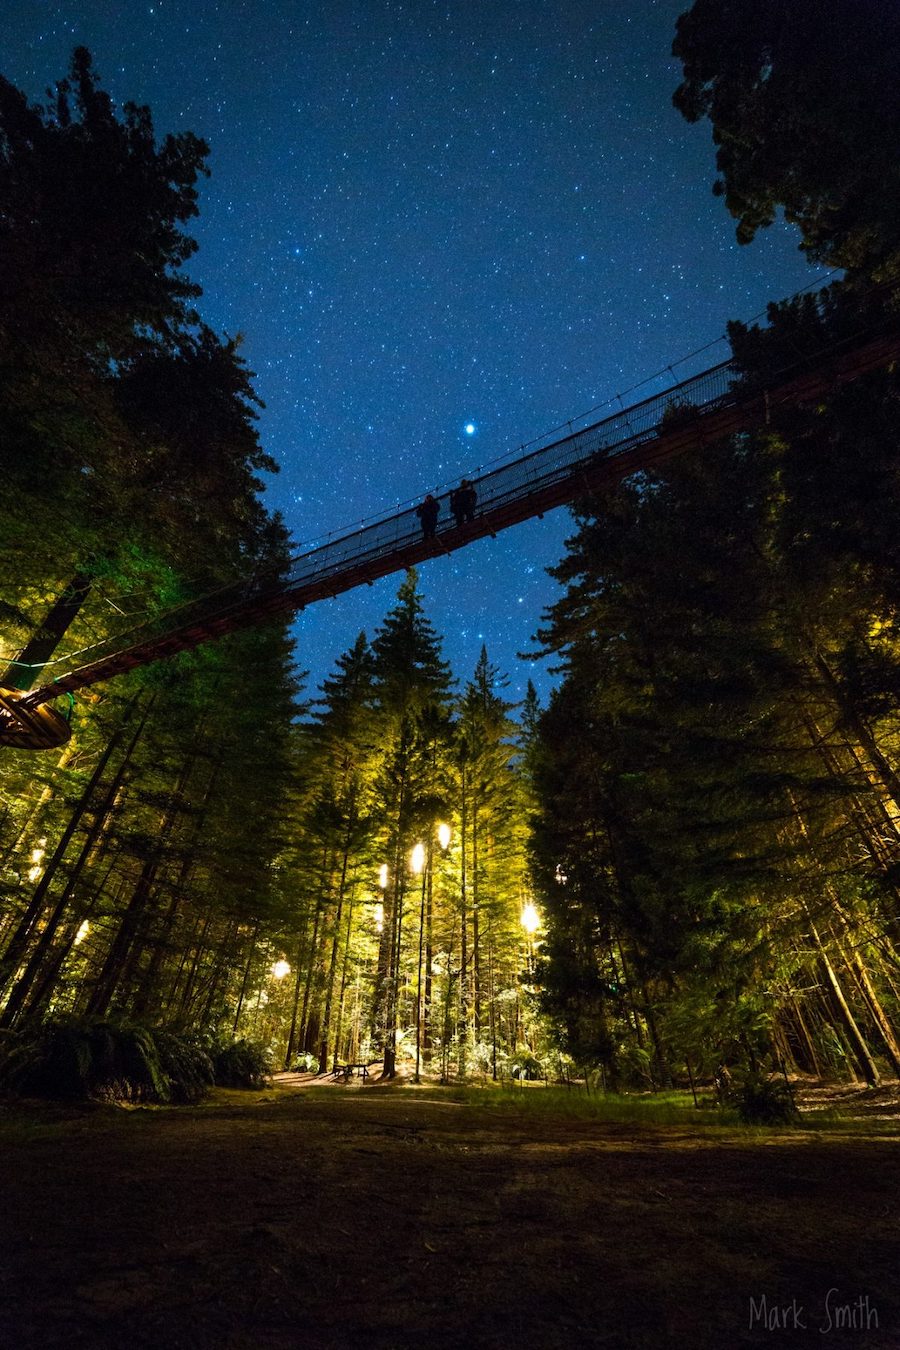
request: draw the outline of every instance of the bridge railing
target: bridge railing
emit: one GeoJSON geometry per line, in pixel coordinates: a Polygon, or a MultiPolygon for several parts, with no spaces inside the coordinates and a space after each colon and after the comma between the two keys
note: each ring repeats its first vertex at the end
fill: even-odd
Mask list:
{"type": "MultiPolygon", "coordinates": [[[[367,566],[375,576],[393,569],[378,564],[395,558],[422,541],[422,527],[413,505],[333,538],[294,559],[285,573],[275,576],[263,574],[229,583],[216,592],[192,599],[126,632],[119,632],[45,667],[56,688],[77,688],[148,659],[152,650],[167,655],[235,625],[237,614],[302,606],[305,591],[315,600],[342,578],[351,586],[367,566]]],[[[440,494],[437,537],[449,550],[491,531],[492,515],[501,527],[504,510],[517,504],[516,519],[539,513],[539,505],[530,510],[528,503],[560,484],[567,488],[556,496],[561,501],[578,495],[577,476],[601,457],[607,461],[657,437],[667,417],[691,418],[734,400],[735,367],[728,361],[606,417],[468,479],[477,490],[476,523],[460,532],[450,512],[450,491],[440,494]]],[[[34,693],[49,698],[52,685],[34,693]]]]}
{"type": "MultiPolygon", "coordinates": [[[[732,363],[723,363],[684,382],[528,453],[491,471],[469,479],[478,494],[476,512],[483,516],[507,504],[570,478],[599,455],[613,457],[657,436],[667,415],[688,415],[730,399],[735,373],[732,363]]],[[[422,529],[414,506],[328,542],[294,560],[284,585],[291,591],[398,550],[421,539],[422,529]]],[[[450,511],[450,492],[440,495],[437,535],[454,534],[457,528],[450,511]]]]}

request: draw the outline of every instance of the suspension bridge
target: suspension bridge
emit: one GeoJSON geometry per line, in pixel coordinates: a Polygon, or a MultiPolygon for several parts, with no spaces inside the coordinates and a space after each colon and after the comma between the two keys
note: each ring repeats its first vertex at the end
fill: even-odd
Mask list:
{"type": "MultiPolygon", "coordinates": [[[[462,547],[605,488],[638,471],[650,469],[676,455],[767,423],[779,409],[812,403],[845,384],[900,358],[900,329],[882,316],[878,331],[861,331],[815,352],[797,356],[762,380],[749,381],[733,361],[723,362],[587,426],[546,443],[469,480],[478,495],[474,518],[458,525],[449,509],[449,493],[439,498],[440,512],[434,537],[426,539],[414,505],[380,517],[298,556],[281,576],[253,575],[164,613],[153,620],[64,659],[72,667],[36,689],[0,689],[0,746],[45,750],[64,744],[71,734],[68,717],[53,706],[55,700],[128,671],[196,647],[242,627],[265,622],[462,547]],[[73,660],[86,655],[91,659],[77,666],[73,660]]],[[[36,667],[28,682],[32,684],[46,667],[36,667]]]]}

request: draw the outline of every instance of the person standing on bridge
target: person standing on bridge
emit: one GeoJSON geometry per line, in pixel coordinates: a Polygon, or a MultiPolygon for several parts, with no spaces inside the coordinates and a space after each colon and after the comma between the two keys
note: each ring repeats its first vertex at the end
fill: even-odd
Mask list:
{"type": "Polygon", "coordinates": [[[430,492],[421,504],[414,511],[419,518],[422,526],[423,539],[428,540],[435,538],[440,505],[430,492]]]}
{"type": "Polygon", "coordinates": [[[463,479],[459,487],[450,494],[450,505],[457,527],[461,527],[465,523],[471,522],[474,518],[474,511],[477,500],[477,493],[468,480],[463,479]]]}
{"type": "Polygon", "coordinates": [[[457,521],[459,524],[473,522],[477,500],[477,492],[468,479],[463,479],[460,487],[457,491],[457,498],[461,513],[461,519],[457,521]]]}

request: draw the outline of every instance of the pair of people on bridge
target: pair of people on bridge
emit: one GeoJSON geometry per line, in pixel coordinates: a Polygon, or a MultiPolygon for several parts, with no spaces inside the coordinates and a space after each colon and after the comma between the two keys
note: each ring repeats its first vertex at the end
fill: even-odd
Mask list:
{"type": "MultiPolygon", "coordinates": [[[[458,488],[452,491],[449,499],[450,509],[457,527],[474,520],[475,508],[477,501],[477,491],[468,480],[464,479],[458,488]]],[[[430,492],[424,500],[415,510],[421,524],[424,540],[435,538],[440,508],[439,502],[430,492]]]]}

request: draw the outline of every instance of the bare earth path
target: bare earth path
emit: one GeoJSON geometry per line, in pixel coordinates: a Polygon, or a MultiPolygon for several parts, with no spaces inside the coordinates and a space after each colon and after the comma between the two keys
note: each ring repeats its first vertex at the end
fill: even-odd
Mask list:
{"type": "Polygon", "coordinates": [[[341,1347],[499,1348],[666,1347],[719,1350],[748,1346],[900,1347],[900,1149],[896,1139],[801,1131],[774,1133],[626,1126],[519,1114],[461,1102],[440,1091],[375,1089],[235,1094],[200,1107],[150,1111],[0,1111],[0,1346],[7,1350],[53,1347],[172,1348],[341,1347]],[[781,1307],[773,1330],[761,1324],[781,1307]]]}

